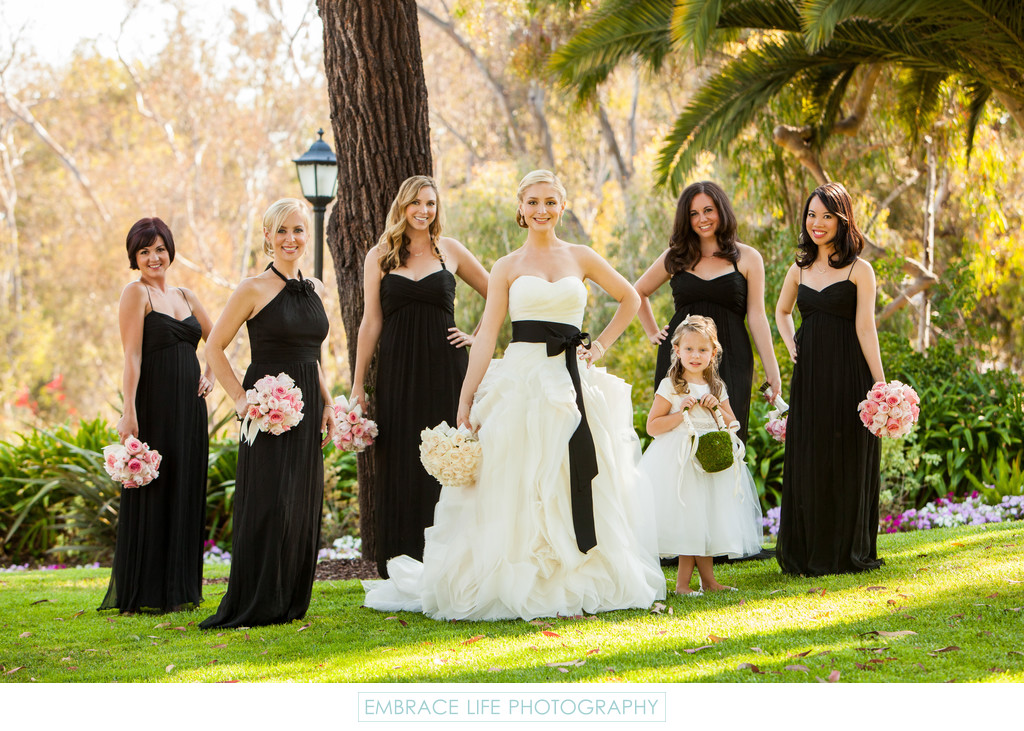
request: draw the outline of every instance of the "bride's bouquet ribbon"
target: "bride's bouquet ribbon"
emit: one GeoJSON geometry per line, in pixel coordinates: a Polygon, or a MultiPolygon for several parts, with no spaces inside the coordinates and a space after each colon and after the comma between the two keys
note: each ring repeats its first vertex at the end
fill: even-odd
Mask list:
{"type": "Polygon", "coordinates": [[[512,322],[512,342],[545,343],[548,358],[564,353],[566,367],[575,390],[577,407],[580,413],[581,419],[569,442],[570,490],[573,525],[578,548],[583,554],[597,545],[592,488],[592,480],[598,473],[596,449],[586,416],[576,353],[577,346],[589,347],[590,335],[569,324],[546,321],[522,320],[512,322]]]}

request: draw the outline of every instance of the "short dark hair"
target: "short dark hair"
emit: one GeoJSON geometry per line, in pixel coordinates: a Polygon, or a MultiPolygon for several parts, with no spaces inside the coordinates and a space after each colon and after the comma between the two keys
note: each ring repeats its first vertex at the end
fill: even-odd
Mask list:
{"type": "Polygon", "coordinates": [[[175,247],[172,234],[169,228],[160,218],[154,217],[150,218],[143,218],[134,223],[126,236],[126,246],[130,269],[139,269],[136,259],[136,255],[138,251],[151,245],[157,237],[162,239],[167,249],[170,261],[173,262],[175,255],[175,247]]]}

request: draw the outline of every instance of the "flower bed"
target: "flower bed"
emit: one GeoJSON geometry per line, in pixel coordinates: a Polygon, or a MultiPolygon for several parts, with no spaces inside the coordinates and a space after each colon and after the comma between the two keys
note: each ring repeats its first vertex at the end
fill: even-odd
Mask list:
{"type": "MultiPolygon", "coordinates": [[[[1024,495],[1004,496],[999,504],[991,505],[983,502],[980,494],[975,491],[958,503],[951,492],[946,497],[927,503],[922,509],[910,509],[899,514],[882,516],[880,520],[879,532],[891,533],[936,528],[1001,522],[1024,519],[1024,495]]],[[[777,506],[768,510],[763,517],[763,525],[768,536],[776,536],[778,532],[781,508],[777,506]]]]}

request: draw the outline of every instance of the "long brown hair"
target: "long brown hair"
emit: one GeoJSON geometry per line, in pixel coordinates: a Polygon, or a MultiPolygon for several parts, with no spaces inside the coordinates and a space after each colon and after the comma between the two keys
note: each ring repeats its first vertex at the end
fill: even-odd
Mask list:
{"type": "Polygon", "coordinates": [[[717,336],[717,328],[714,321],[710,318],[697,315],[689,315],[682,321],[673,334],[671,339],[672,349],[671,363],[667,376],[677,394],[689,394],[689,385],[684,376],[684,368],[681,361],[676,355],[675,350],[686,333],[694,333],[706,338],[711,342],[714,353],[708,365],[702,374],[709,387],[710,392],[717,398],[721,398],[724,383],[719,375],[718,368],[721,357],[722,348],[717,336]]]}
{"type": "Polygon", "coordinates": [[[385,274],[404,265],[408,259],[410,238],[405,234],[407,224],[405,214],[406,208],[418,198],[420,190],[425,187],[431,188],[437,197],[435,216],[429,227],[428,232],[433,253],[439,260],[445,261],[437,243],[443,230],[441,201],[437,184],[431,177],[419,175],[408,178],[401,184],[387,215],[385,228],[378,241],[377,245],[380,250],[379,263],[381,271],[385,274]]]}
{"type": "Polygon", "coordinates": [[[734,263],[740,259],[736,236],[737,222],[727,195],[719,185],[710,181],[702,181],[691,184],[684,189],[678,200],[676,213],[669,241],[669,250],[665,260],[665,265],[668,272],[673,275],[694,268],[701,258],[700,238],[693,228],[690,215],[694,198],[699,194],[706,194],[711,198],[717,208],[719,220],[715,233],[719,249],[714,255],[734,263]]]}
{"type": "Polygon", "coordinates": [[[852,201],[848,192],[841,183],[831,182],[818,187],[811,194],[805,203],[796,259],[797,266],[807,268],[815,261],[818,248],[807,232],[807,217],[810,203],[816,197],[821,201],[829,212],[836,216],[838,225],[833,244],[833,251],[828,258],[828,266],[837,269],[841,269],[854,262],[863,249],[864,239],[853,218],[852,201]]]}

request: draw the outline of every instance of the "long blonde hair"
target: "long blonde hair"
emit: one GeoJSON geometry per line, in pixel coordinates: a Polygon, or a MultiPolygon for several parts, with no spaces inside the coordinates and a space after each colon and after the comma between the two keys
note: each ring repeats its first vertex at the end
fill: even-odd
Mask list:
{"type": "MultiPolygon", "coordinates": [[[[555,188],[563,203],[567,200],[567,191],[555,174],[550,171],[542,169],[538,169],[527,174],[520,182],[517,191],[517,198],[520,204],[522,203],[526,189],[533,185],[540,183],[546,183],[551,185],[555,188]]],[[[529,228],[517,205],[516,214],[516,221],[520,228],[529,228]]]]}
{"type": "Polygon", "coordinates": [[[417,199],[420,190],[425,187],[430,187],[437,197],[435,216],[428,229],[432,249],[435,256],[443,262],[445,258],[437,245],[443,228],[442,217],[442,210],[438,186],[431,177],[422,175],[409,177],[401,184],[389,210],[384,230],[379,239],[377,245],[380,250],[379,265],[383,274],[404,265],[410,254],[408,246],[411,241],[405,232],[407,225],[405,213],[407,207],[417,199]]]}
{"type": "Polygon", "coordinates": [[[276,201],[265,212],[262,223],[264,231],[263,249],[265,254],[272,257],[274,253],[272,244],[269,239],[280,227],[286,219],[294,213],[299,213],[303,220],[304,227],[308,231],[310,227],[310,222],[308,206],[305,202],[292,198],[284,198],[276,201]]]}
{"type": "Polygon", "coordinates": [[[667,375],[677,394],[689,394],[689,385],[684,376],[684,368],[675,351],[682,339],[686,333],[694,333],[706,338],[710,341],[714,352],[708,365],[702,374],[709,387],[710,392],[717,398],[721,398],[724,383],[719,375],[718,368],[721,357],[722,349],[717,337],[717,328],[713,320],[707,317],[696,315],[689,315],[682,321],[673,334],[671,341],[672,347],[671,364],[667,375]]]}

